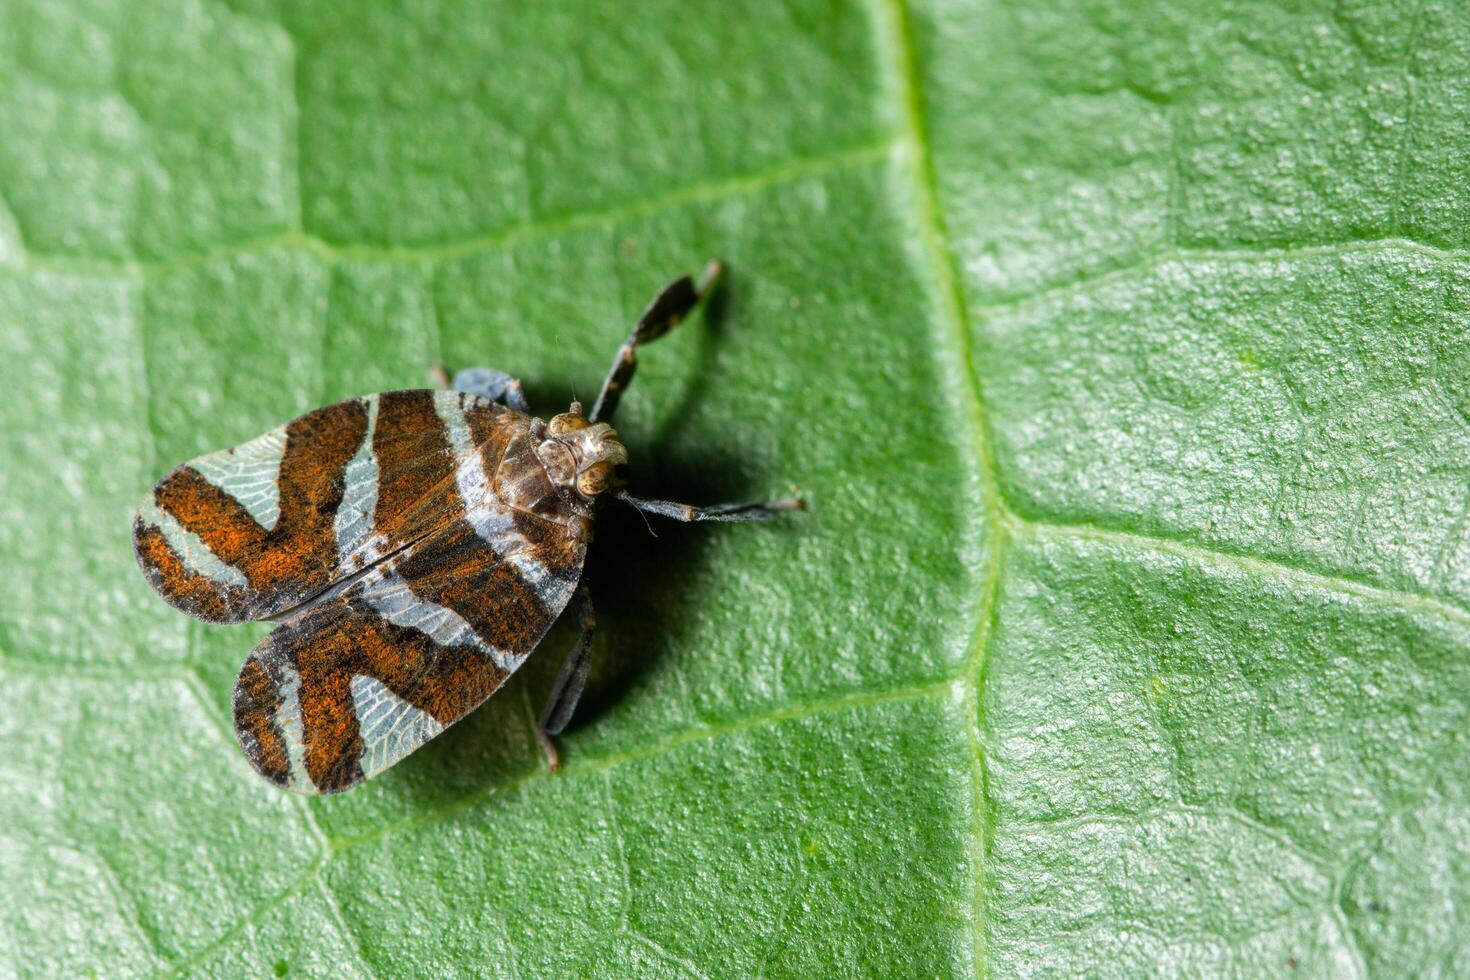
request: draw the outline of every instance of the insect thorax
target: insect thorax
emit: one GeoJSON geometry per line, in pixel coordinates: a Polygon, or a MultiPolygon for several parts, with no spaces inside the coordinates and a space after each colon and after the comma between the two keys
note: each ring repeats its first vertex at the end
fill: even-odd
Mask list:
{"type": "Polygon", "coordinates": [[[536,447],[536,454],[553,485],[589,504],[620,481],[617,468],[628,462],[626,450],[614,429],[605,422],[592,423],[582,416],[580,403],[574,402],[568,412],[554,416],[546,426],[546,438],[536,447]]]}

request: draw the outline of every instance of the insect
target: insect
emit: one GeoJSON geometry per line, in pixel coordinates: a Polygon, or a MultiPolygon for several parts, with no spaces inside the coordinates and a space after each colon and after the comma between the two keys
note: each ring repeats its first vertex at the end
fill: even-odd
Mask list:
{"type": "Polygon", "coordinates": [[[276,627],[245,659],[233,693],[233,717],[240,745],[253,767],[271,783],[304,793],[333,793],[351,788],[389,767],[483,703],[526,659],[569,605],[581,631],[550,692],[536,732],[553,771],[561,766],[553,738],[567,726],[587,680],[596,617],[581,575],[597,508],[609,501],[680,521],[754,521],[803,506],[797,499],[697,507],[635,497],[626,491],[627,451],[609,422],[637,366],[636,348],[669,332],[712,291],[724,267],[713,262],[697,282],[685,275],[669,284],[651,302],[618,352],[590,414],[578,403],[546,422],[531,415],[519,382],[500,371],[471,368],[439,388],[383,392],[319,408],[246,443],[191,460],[162,479],[142,503],[134,521],[134,551],[148,581],[172,606],[203,620],[220,623],[272,620],[276,627]]]}

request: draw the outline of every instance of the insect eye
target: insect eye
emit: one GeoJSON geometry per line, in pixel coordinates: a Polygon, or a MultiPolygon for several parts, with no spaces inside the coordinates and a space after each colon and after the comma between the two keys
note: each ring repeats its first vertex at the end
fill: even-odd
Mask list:
{"type": "Polygon", "coordinates": [[[600,461],[581,473],[578,479],[578,490],[585,497],[594,497],[606,491],[612,483],[615,468],[609,463],[600,461]]]}
{"type": "Polygon", "coordinates": [[[547,432],[552,435],[561,435],[579,429],[586,428],[591,424],[579,414],[573,413],[562,413],[552,418],[547,425],[547,432]]]}

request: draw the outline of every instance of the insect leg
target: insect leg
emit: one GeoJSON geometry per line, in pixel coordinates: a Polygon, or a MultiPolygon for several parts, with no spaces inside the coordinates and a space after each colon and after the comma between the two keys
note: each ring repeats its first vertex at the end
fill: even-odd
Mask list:
{"type": "Polygon", "coordinates": [[[615,412],[622,393],[631,381],[636,369],[635,347],[657,339],[676,327],[715,287],[724,271],[723,263],[714,260],[706,268],[697,282],[687,275],[675,280],[663,288],[643,312],[629,337],[618,350],[588,419],[592,422],[609,420],[615,412]]]}
{"type": "Polygon", "coordinates": [[[585,582],[580,584],[573,599],[581,632],[578,641],[564,662],[549,695],[537,726],[536,735],[547,757],[548,764],[553,773],[561,769],[560,757],[552,737],[561,733],[570,721],[585,686],[591,663],[591,644],[596,625],[595,610],[585,582]]]}
{"type": "Polygon", "coordinates": [[[460,371],[453,377],[452,389],[489,398],[522,413],[529,414],[529,407],[519,381],[504,372],[487,368],[473,368],[460,371]]]}
{"type": "Polygon", "coordinates": [[[667,501],[639,498],[618,490],[614,495],[616,499],[638,510],[684,522],[734,522],[767,520],[781,512],[805,509],[804,501],[798,498],[791,498],[780,500],[720,504],[702,507],[667,501]]]}

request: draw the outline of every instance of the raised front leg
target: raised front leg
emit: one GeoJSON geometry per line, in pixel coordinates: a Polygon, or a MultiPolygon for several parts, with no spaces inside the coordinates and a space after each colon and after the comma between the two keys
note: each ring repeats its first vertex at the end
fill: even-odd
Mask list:
{"type": "Polygon", "coordinates": [[[707,266],[697,283],[687,275],[673,281],[656,296],[642,314],[629,337],[618,350],[588,419],[590,422],[609,421],[616,410],[620,398],[636,371],[636,346],[655,340],[672,330],[713,290],[724,271],[723,263],[714,260],[707,266]]]}
{"type": "Polygon", "coordinates": [[[531,414],[519,380],[503,372],[487,368],[472,368],[459,371],[451,381],[442,365],[437,365],[429,371],[437,386],[481,396],[500,403],[525,414],[531,414]]]}
{"type": "Polygon", "coordinates": [[[638,498],[619,490],[613,495],[616,499],[638,510],[684,522],[738,522],[770,519],[780,513],[804,509],[804,501],[797,498],[767,501],[719,504],[701,507],[667,501],[638,498]]]}
{"type": "Polygon", "coordinates": [[[537,726],[536,734],[546,756],[550,770],[557,773],[561,767],[560,757],[552,737],[561,733],[569,723],[584,689],[591,664],[591,645],[596,624],[595,611],[586,583],[581,582],[572,601],[581,631],[578,641],[564,662],[549,695],[537,726]]]}

